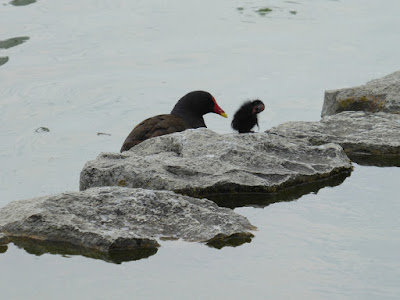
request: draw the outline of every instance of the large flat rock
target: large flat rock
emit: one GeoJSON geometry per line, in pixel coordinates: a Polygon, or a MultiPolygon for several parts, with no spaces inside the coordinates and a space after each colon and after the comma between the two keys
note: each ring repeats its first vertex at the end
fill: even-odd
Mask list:
{"type": "Polygon", "coordinates": [[[358,111],[373,112],[400,113],[400,71],[398,71],[379,79],[373,80],[364,85],[355,87],[334,90],[326,91],[321,116],[331,115],[345,111],[358,111]]]}
{"type": "Polygon", "coordinates": [[[396,161],[400,158],[400,115],[396,114],[357,112],[349,112],[340,113],[330,116],[323,117],[320,122],[288,122],[277,126],[267,131],[271,134],[274,134],[295,140],[300,140],[308,142],[315,145],[324,144],[328,142],[333,142],[341,145],[349,156],[359,158],[363,156],[366,160],[368,156],[372,158],[371,162],[374,164],[374,156],[378,164],[386,159],[396,161]]]}
{"type": "Polygon", "coordinates": [[[311,146],[303,142],[295,142],[289,139],[264,133],[248,134],[219,134],[207,129],[195,129],[150,139],[121,154],[117,153],[102,153],[95,160],[87,162],[81,173],[80,184],[81,190],[97,186],[115,186],[140,187],[157,190],[169,190],[194,196],[201,196],[219,193],[252,192],[274,193],[286,188],[313,182],[345,172],[349,172],[352,168],[350,161],[339,145],[330,143],[325,145],[311,146]]]}
{"type": "MultiPolygon", "coordinates": [[[[18,245],[25,245],[27,241],[40,241],[46,243],[53,243],[53,249],[68,245],[82,249],[77,254],[84,253],[89,250],[105,253],[112,251],[134,251],[138,249],[153,249],[159,246],[158,239],[181,239],[186,241],[215,243],[220,244],[235,238],[239,244],[250,240],[253,235],[247,231],[255,229],[246,218],[235,213],[231,209],[218,207],[214,202],[206,199],[198,199],[177,194],[167,191],[156,191],[115,187],[101,187],[79,192],[67,192],[61,194],[11,202],[0,210],[0,245],[11,241],[18,245]]],[[[36,248],[33,252],[38,251],[36,246],[29,244],[28,249],[36,248]]]]}

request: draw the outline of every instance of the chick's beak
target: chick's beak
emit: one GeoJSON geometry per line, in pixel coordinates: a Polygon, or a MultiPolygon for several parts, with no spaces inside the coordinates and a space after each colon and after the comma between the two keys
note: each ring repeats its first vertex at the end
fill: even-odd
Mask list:
{"type": "Polygon", "coordinates": [[[252,112],[253,114],[257,114],[263,111],[264,111],[265,107],[264,104],[260,104],[254,107],[252,112]]]}

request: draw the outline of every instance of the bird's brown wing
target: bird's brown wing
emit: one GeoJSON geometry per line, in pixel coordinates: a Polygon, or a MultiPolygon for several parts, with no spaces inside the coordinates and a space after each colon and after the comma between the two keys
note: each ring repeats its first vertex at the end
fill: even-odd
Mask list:
{"type": "Polygon", "coordinates": [[[169,114],[162,115],[158,115],[147,119],[143,121],[139,124],[133,129],[125,140],[121,148],[120,152],[126,151],[147,139],[154,137],[160,136],[171,133],[183,131],[192,127],[185,123],[183,119],[177,116],[169,114]]]}

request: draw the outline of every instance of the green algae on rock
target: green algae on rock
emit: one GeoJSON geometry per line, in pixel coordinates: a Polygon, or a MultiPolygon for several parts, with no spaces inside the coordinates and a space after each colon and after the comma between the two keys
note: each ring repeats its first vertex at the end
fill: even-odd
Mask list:
{"type": "Polygon", "coordinates": [[[289,138],[294,141],[304,141],[316,145],[324,144],[330,142],[340,144],[349,157],[353,160],[360,163],[366,162],[370,165],[397,165],[400,157],[400,114],[392,114],[380,112],[374,113],[359,111],[346,111],[332,115],[323,117],[321,121],[313,122],[300,121],[284,123],[268,130],[269,133],[275,134],[289,138]]]}
{"type": "Polygon", "coordinates": [[[360,97],[355,96],[339,100],[337,112],[348,111],[356,111],[377,112],[382,111],[386,102],[384,95],[380,95],[372,96],[368,95],[364,95],[360,97]]]}
{"type": "Polygon", "coordinates": [[[364,85],[348,88],[334,90],[330,90],[325,92],[324,102],[321,116],[331,115],[345,111],[362,111],[375,113],[380,112],[400,114],[400,70],[384,77],[370,81],[364,85]]]}

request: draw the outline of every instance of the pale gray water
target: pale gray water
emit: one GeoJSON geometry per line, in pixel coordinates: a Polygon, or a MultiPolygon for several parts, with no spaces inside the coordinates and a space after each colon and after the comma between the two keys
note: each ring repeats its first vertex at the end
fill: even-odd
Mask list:
{"type": "MultiPolygon", "coordinates": [[[[332,1],[325,0],[295,1],[139,1],[105,0],[73,2],[39,0],[28,5],[16,6],[0,0],[0,41],[29,36],[23,43],[10,47],[0,47],[0,207],[13,200],[78,189],[79,173],[84,163],[103,151],[118,151],[123,140],[135,124],[149,116],[169,112],[178,98],[195,88],[210,91],[230,117],[243,100],[260,97],[268,107],[260,117],[261,131],[288,120],[319,120],[324,90],[358,85],[400,69],[399,58],[400,2],[393,0],[383,2],[366,0],[332,1]],[[255,10],[268,6],[274,10],[262,17],[255,10]],[[51,132],[34,132],[38,127],[47,127],[51,132]],[[111,134],[97,136],[98,131],[111,134]]],[[[180,242],[164,242],[156,254],[146,259],[117,265],[78,256],[70,258],[47,254],[37,258],[12,245],[0,257],[0,294],[2,299],[108,299],[112,298],[221,299],[398,299],[400,295],[400,235],[398,189],[400,169],[355,166],[355,172],[341,185],[304,196],[297,201],[277,203],[263,208],[236,208],[259,228],[252,243],[235,248],[212,249],[203,245],[180,242]]],[[[229,121],[216,115],[205,117],[209,128],[221,133],[230,132],[229,121]]]]}

